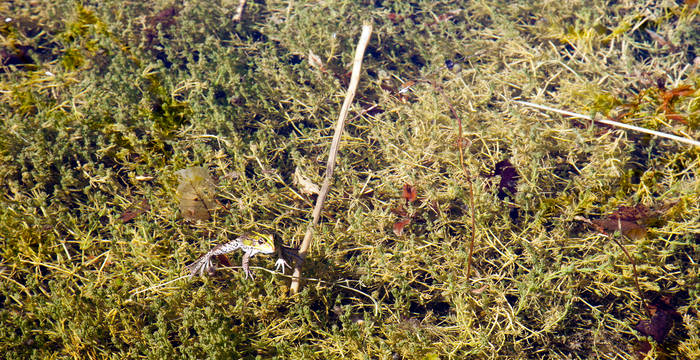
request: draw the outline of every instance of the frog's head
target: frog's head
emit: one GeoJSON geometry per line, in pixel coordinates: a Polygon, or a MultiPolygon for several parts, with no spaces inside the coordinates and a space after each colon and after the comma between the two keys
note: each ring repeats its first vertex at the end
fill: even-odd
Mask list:
{"type": "Polygon", "coordinates": [[[242,244],[251,248],[254,249],[256,253],[270,254],[275,252],[274,238],[272,234],[263,234],[256,232],[251,232],[244,235],[239,238],[242,244]]]}

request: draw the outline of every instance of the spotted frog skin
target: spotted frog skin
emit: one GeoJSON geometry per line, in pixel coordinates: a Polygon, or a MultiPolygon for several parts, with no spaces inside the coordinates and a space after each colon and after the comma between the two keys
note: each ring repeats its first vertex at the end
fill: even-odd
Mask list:
{"type": "Polygon", "coordinates": [[[271,254],[277,251],[275,245],[274,239],[272,235],[253,232],[241,236],[229,242],[218,245],[191,264],[186,266],[192,276],[197,275],[212,274],[216,268],[212,261],[212,257],[229,253],[239,249],[244,251],[242,262],[242,268],[247,278],[254,279],[253,275],[249,268],[249,261],[251,257],[259,253],[266,254],[271,254]]]}

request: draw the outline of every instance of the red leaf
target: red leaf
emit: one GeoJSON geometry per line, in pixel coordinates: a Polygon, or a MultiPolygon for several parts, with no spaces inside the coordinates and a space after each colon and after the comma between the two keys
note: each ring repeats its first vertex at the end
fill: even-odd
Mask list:
{"type": "Polygon", "coordinates": [[[685,116],[678,114],[672,114],[669,113],[665,114],[666,118],[668,118],[666,119],[678,121],[686,125],[688,125],[688,123],[685,116]]]}
{"type": "Polygon", "coordinates": [[[416,200],[417,196],[417,191],[412,185],[406,184],[403,186],[402,197],[408,202],[412,202],[416,200]]]}
{"type": "Polygon", "coordinates": [[[403,234],[405,226],[409,224],[411,221],[411,219],[404,219],[397,222],[393,225],[393,231],[397,236],[401,236],[403,234]]]}
{"type": "Polygon", "coordinates": [[[690,85],[683,85],[676,88],[670,90],[666,93],[672,96],[688,96],[692,95],[695,91],[690,85]]]}
{"type": "Polygon", "coordinates": [[[662,102],[659,106],[658,110],[662,110],[666,114],[674,114],[674,103],[677,98],[683,96],[689,96],[693,94],[696,90],[689,85],[683,85],[676,88],[669,90],[665,90],[660,88],[660,95],[662,102]]]}
{"type": "Polygon", "coordinates": [[[395,23],[402,21],[403,21],[404,17],[395,13],[389,13],[387,16],[387,18],[391,21],[395,23]]]}

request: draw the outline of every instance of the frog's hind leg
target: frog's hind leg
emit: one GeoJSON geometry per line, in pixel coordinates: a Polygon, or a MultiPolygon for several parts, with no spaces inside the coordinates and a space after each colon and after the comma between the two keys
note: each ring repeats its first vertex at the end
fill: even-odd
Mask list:
{"type": "Polygon", "coordinates": [[[216,270],[216,266],[212,263],[212,257],[229,253],[240,248],[242,244],[237,240],[235,240],[230,242],[218,245],[191,264],[185,267],[189,270],[191,276],[197,275],[211,274],[216,270]]]}

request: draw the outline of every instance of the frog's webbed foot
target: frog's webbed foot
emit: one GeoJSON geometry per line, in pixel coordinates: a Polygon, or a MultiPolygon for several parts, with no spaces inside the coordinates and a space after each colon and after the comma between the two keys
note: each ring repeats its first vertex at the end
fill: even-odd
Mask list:
{"type": "Polygon", "coordinates": [[[275,270],[280,272],[284,275],[285,267],[292,269],[290,263],[299,262],[301,258],[298,253],[299,250],[284,246],[280,245],[278,247],[278,259],[275,264],[275,270]]]}
{"type": "Polygon", "coordinates": [[[290,268],[291,270],[291,266],[288,263],[284,258],[281,257],[277,259],[277,260],[275,263],[275,271],[280,272],[283,274],[285,274],[285,268],[290,268]]]}
{"type": "Polygon", "coordinates": [[[200,275],[200,276],[205,274],[210,275],[216,270],[216,266],[213,263],[211,259],[211,255],[207,253],[201,257],[191,264],[186,266],[190,273],[190,276],[200,275]]]}

